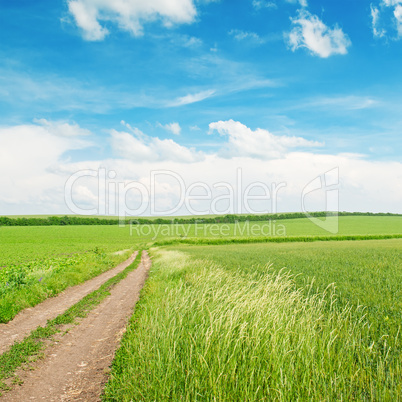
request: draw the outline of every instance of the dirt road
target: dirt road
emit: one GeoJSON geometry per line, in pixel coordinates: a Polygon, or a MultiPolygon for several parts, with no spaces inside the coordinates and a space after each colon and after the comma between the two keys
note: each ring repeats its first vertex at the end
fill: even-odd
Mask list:
{"type": "Polygon", "coordinates": [[[138,252],[135,252],[131,257],[114,268],[82,284],[68,288],[56,297],[49,298],[32,308],[25,309],[16,316],[13,320],[6,324],[0,324],[0,354],[5,352],[15,341],[20,341],[33,330],[40,326],[45,326],[48,320],[55,318],[64,312],[84,297],[98,288],[108,280],[124,270],[128,266],[133,262],[138,252]]]}
{"type": "Polygon", "coordinates": [[[142,261],[138,268],[131,273],[111,290],[111,294],[96,308],[83,319],[78,326],[73,327],[68,333],[60,338],[58,343],[48,348],[44,359],[34,363],[35,370],[29,371],[22,371],[17,375],[23,380],[23,384],[4,394],[0,401],[28,401],[32,400],[59,401],[98,401],[107,378],[107,371],[112,361],[122,335],[125,330],[128,320],[139,297],[139,293],[145,282],[151,263],[148,255],[145,251],[142,256],[142,261]]]}

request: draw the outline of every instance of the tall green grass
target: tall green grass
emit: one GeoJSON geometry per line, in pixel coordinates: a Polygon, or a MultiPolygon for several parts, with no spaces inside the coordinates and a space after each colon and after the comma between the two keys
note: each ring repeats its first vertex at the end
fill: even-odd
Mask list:
{"type": "Polygon", "coordinates": [[[195,401],[326,400],[396,400],[401,392],[401,366],[388,362],[389,345],[380,339],[381,348],[374,347],[369,337],[363,308],[339,307],[333,287],[321,293],[303,291],[295,286],[294,278],[284,271],[276,273],[268,266],[262,271],[228,270],[221,266],[202,259],[192,259],[181,251],[154,251],[154,262],[150,278],[115,359],[110,379],[105,389],[104,400],[125,401],[168,401],[172,400],[195,401]]]}
{"type": "Polygon", "coordinates": [[[391,239],[386,240],[320,242],[239,244],[206,246],[176,246],[175,249],[183,251],[198,259],[203,258],[223,266],[227,269],[239,269],[247,273],[261,270],[268,263],[272,263],[272,269],[278,272],[282,267],[286,267],[295,277],[297,287],[302,287],[314,280],[314,288],[320,292],[324,291],[329,284],[335,284],[340,305],[364,305],[374,340],[386,335],[393,342],[397,342],[399,352],[396,356],[402,357],[402,239],[391,239]]]}

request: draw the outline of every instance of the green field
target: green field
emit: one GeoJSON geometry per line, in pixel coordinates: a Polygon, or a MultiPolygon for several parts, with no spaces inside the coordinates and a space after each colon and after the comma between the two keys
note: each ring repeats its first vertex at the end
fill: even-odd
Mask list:
{"type": "Polygon", "coordinates": [[[23,309],[37,304],[49,297],[56,295],[68,287],[76,285],[95,276],[115,266],[127,258],[134,250],[138,250],[141,239],[129,236],[129,227],[123,228],[116,226],[57,226],[53,227],[0,227],[0,323],[7,322],[23,309]],[[120,255],[115,252],[129,250],[120,255]]]}
{"type": "Polygon", "coordinates": [[[398,400],[402,392],[401,338],[401,252],[402,240],[384,240],[373,242],[338,242],[216,246],[155,249],[153,271],[116,358],[104,400],[167,400],[348,400],[398,400]],[[282,263],[267,264],[282,259],[292,264],[292,276],[282,263]],[[308,285],[313,274],[316,279],[312,287],[308,285]],[[327,286],[335,280],[337,287],[327,286]]]}
{"type": "Polygon", "coordinates": [[[112,268],[129,257],[133,250],[124,251],[122,254],[106,253],[96,248],[95,250],[69,256],[50,258],[43,260],[24,263],[3,267],[0,271],[0,323],[5,323],[11,320],[17,313],[26,308],[34,306],[49,297],[55,296],[70,286],[77,285],[102,273],[112,268]]]}
{"type": "MultiPolygon", "coordinates": [[[[162,241],[170,239],[187,239],[211,238],[224,239],[231,236],[244,237],[259,237],[264,233],[275,237],[332,235],[306,219],[290,219],[273,223],[265,222],[257,222],[233,224],[165,225],[142,225],[130,227],[108,226],[57,226],[35,227],[0,227],[0,268],[9,264],[46,258],[91,250],[97,247],[110,252],[129,248],[140,243],[151,245],[154,241],[162,241]],[[255,234],[251,233],[252,226],[255,234]],[[271,227],[271,233],[268,232],[271,227]]],[[[402,234],[402,217],[381,217],[350,216],[339,218],[339,235],[369,235],[402,234]]]]}
{"type": "Polygon", "coordinates": [[[104,271],[126,258],[134,249],[149,248],[154,259],[151,273],[116,357],[104,396],[104,400],[201,400],[393,400],[400,400],[402,379],[402,239],[358,240],[359,236],[402,236],[402,216],[341,216],[339,220],[339,232],[330,234],[307,219],[279,220],[275,222],[244,222],[237,224],[204,224],[112,226],[74,226],[0,227],[0,322],[6,322],[21,310],[104,271]],[[309,242],[303,240],[322,240],[326,238],[336,240],[309,242]],[[246,241],[248,244],[229,244],[234,241],[246,241]],[[341,241],[347,235],[355,241],[341,241]],[[120,255],[115,253],[121,250],[128,250],[120,255]],[[269,239],[284,241],[277,243],[269,239]]]}
{"type": "MultiPolygon", "coordinates": [[[[200,237],[200,245],[175,245],[153,249],[154,261],[153,271],[116,359],[105,393],[105,400],[206,400],[399,400],[402,390],[402,239],[355,241],[342,241],[248,244],[203,245],[200,237]]],[[[401,220],[346,217],[341,219],[340,230],[342,234],[380,234],[401,233],[401,220]]],[[[304,219],[285,222],[290,236],[322,234],[319,228],[311,227],[304,219]]]]}
{"type": "Polygon", "coordinates": [[[380,336],[386,333],[391,333],[395,336],[402,321],[402,239],[385,240],[349,241],[339,242],[248,244],[217,246],[184,246],[174,248],[198,259],[207,259],[228,269],[239,269],[243,272],[252,274],[265,271],[268,264],[273,272],[278,272],[283,269],[295,276],[294,280],[297,287],[305,288],[312,283],[314,291],[323,292],[329,285],[334,283],[338,300],[343,306],[350,304],[354,306],[361,305],[365,307],[365,312],[380,336]]]}

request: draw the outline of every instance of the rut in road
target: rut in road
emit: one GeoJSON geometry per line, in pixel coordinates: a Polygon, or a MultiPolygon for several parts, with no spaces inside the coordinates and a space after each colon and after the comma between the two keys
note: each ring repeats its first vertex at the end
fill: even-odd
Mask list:
{"type": "Polygon", "coordinates": [[[21,371],[18,376],[23,380],[23,384],[4,394],[0,400],[9,401],[27,401],[31,400],[62,401],[98,401],[107,380],[106,371],[111,364],[123,333],[147,277],[151,262],[148,255],[144,250],[141,262],[136,270],[129,273],[126,278],[113,287],[109,296],[83,319],[78,326],[73,327],[68,333],[60,338],[58,343],[48,348],[44,359],[34,364],[35,369],[31,371],[21,371]]]}
{"type": "Polygon", "coordinates": [[[13,320],[6,324],[0,324],[0,354],[4,353],[15,341],[20,341],[32,331],[40,326],[45,326],[48,320],[54,319],[59,315],[63,313],[80,300],[95,290],[108,280],[121,272],[133,262],[139,252],[136,252],[128,259],[112,269],[103,273],[98,276],[87,281],[82,284],[68,288],[59,295],[47,299],[43,302],[31,308],[26,309],[20,312],[13,320]]]}

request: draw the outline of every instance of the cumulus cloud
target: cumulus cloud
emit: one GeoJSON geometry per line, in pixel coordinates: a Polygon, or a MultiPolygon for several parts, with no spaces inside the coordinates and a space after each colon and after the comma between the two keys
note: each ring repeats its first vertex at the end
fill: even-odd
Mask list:
{"type": "Polygon", "coordinates": [[[81,1],[70,1],[68,4],[69,11],[73,16],[78,27],[82,29],[84,38],[89,41],[103,40],[108,33],[109,33],[108,29],[101,26],[98,21],[98,11],[96,7],[91,6],[85,2],[81,1]]]}
{"type": "MultiPolygon", "coordinates": [[[[216,154],[205,155],[204,159],[187,164],[171,161],[147,161],[139,163],[131,159],[111,159],[97,163],[117,173],[116,181],[127,183],[133,182],[146,186],[145,197],[152,192],[155,202],[155,208],[162,216],[166,210],[177,215],[192,213],[206,214],[211,213],[227,213],[250,212],[241,204],[231,203],[224,200],[214,203],[209,200],[191,204],[193,211],[188,210],[186,206],[179,203],[185,197],[184,191],[192,185],[202,182],[210,188],[213,200],[228,193],[227,188],[232,187],[234,194],[244,194],[245,189],[254,183],[263,183],[270,189],[281,187],[276,198],[249,203],[254,212],[271,212],[275,210],[282,211],[300,211],[303,191],[308,184],[321,175],[334,169],[339,169],[339,188],[340,210],[384,212],[402,212],[402,163],[389,161],[378,162],[367,160],[359,155],[346,154],[334,155],[326,153],[320,154],[296,151],[287,153],[283,158],[270,160],[246,157],[226,158],[216,154]],[[152,172],[160,172],[153,188],[150,177],[152,172]],[[221,183],[227,183],[223,188],[221,183]],[[186,184],[181,187],[180,182],[186,184]]],[[[305,200],[305,207],[309,210],[323,210],[326,206],[325,188],[308,194],[305,200]]],[[[85,197],[84,189],[89,188],[88,198],[92,199],[91,193],[96,195],[96,183],[87,185],[83,182],[84,188],[77,188],[80,197],[85,197]]],[[[73,172],[88,167],[95,168],[92,162],[83,163],[66,166],[73,172]]],[[[141,211],[148,216],[151,212],[149,202],[141,211]]]]}
{"type": "Polygon", "coordinates": [[[398,37],[401,38],[402,36],[402,5],[397,5],[394,10],[394,16],[396,20],[397,26],[398,37]]]}
{"type": "Polygon", "coordinates": [[[171,122],[173,123],[165,124],[166,125],[159,124],[159,126],[175,135],[180,135],[181,131],[181,126],[176,122],[171,122]]]}
{"type": "Polygon", "coordinates": [[[91,41],[103,40],[110,30],[100,24],[105,21],[115,23],[122,30],[127,31],[136,36],[142,35],[144,23],[157,20],[161,20],[164,25],[168,27],[175,24],[190,23],[193,21],[197,13],[193,0],[150,0],[146,1],[138,0],[68,0],[68,7],[69,11],[73,16],[77,26],[82,30],[84,39],[91,41]]]}
{"type": "Polygon", "coordinates": [[[382,0],[382,4],[386,5],[387,6],[395,6],[399,4],[402,4],[402,0],[382,0]]]}
{"type": "Polygon", "coordinates": [[[382,0],[376,5],[371,4],[371,10],[372,28],[374,37],[381,38],[388,37],[388,31],[392,28],[396,30],[396,36],[391,39],[397,40],[402,38],[402,0],[382,0]]]}
{"type": "Polygon", "coordinates": [[[379,28],[380,10],[376,7],[372,5],[371,6],[371,13],[372,23],[373,35],[376,37],[381,37],[385,36],[386,32],[386,30],[382,28],[379,28]]]}
{"type": "Polygon", "coordinates": [[[150,137],[137,129],[132,134],[125,132],[120,132],[115,130],[111,130],[111,142],[113,150],[117,156],[137,162],[170,161],[185,163],[190,163],[204,158],[203,154],[192,149],[182,146],[170,139],[166,139],[162,140],[156,137],[150,137]]]}
{"type": "MultiPolygon", "coordinates": [[[[75,202],[89,212],[91,208],[98,208],[98,213],[119,213],[112,205],[106,203],[119,197],[131,205],[132,209],[149,216],[151,211],[149,202],[143,209],[141,202],[148,203],[150,194],[155,197],[155,204],[160,214],[179,205],[174,213],[181,215],[188,213],[186,205],[180,205],[184,190],[195,183],[202,182],[211,189],[213,200],[227,192],[229,186],[236,195],[254,183],[262,183],[271,188],[280,183],[282,187],[274,203],[278,211],[300,211],[302,193],[307,184],[323,173],[339,167],[340,189],[340,210],[384,212],[402,212],[402,163],[395,161],[372,161],[360,155],[317,153],[310,149],[321,144],[298,137],[276,136],[263,129],[252,130],[241,123],[230,120],[211,123],[210,130],[223,135],[225,146],[223,151],[204,154],[180,145],[173,141],[150,137],[126,123],[122,122],[129,132],[111,130],[110,137],[115,156],[94,160],[84,157],[79,161],[71,161],[66,156],[67,151],[81,149],[93,145],[88,140],[88,132],[75,124],[66,129],[65,123],[42,120],[38,123],[0,128],[0,170],[5,173],[0,176],[0,208],[4,214],[39,213],[45,214],[68,213],[64,190],[67,179],[74,173],[91,171],[97,175],[101,167],[106,172],[114,172],[110,179],[115,185],[105,187],[110,191],[118,191],[120,185],[133,184],[137,188],[147,188],[143,199],[135,189],[126,194],[113,193],[107,199],[101,199],[98,177],[89,175],[78,179],[71,190],[75,202]],[[151,190],[151,173],[156,171],[167,173],[158,176],[156,186],[151,190]]],[[[227,213],[248,212],[239,205],[228,205],[224,200],[213,204],[213,211],[209,200],[191,206],[197,213],[227,213]]],[[[306,200],[308,210],[322,210],[325,206],[325,192],[317,192],[306,200]]],[[[273,212],[273,199],[268,199],[255,204],[255,212],[273,212]]]]}
{"type": "Polygon", "coordinates": [[[281,136],[277,136],[266,130],[258,128],[255,132],[243,124],[233,120],[223,121],[214,122],[209,125],[210,133],[216,131],[222,136],[227,137],[227,142],[224,147],[222,154],[227,157],[248,157],[262,159],[268,159],[281,158],[292,149],[299,148],[307,148],[322,146],[323,144],[314,141],[310,141],[300,137],[281,136]]]}
{"type": "Polygon", "coordinates": [[[337,26],[330,28],[323,23],[317,16],[312,14],[306,10],[299,10],[298,16],[292,19],[292,24],[295,26],[287,36],[288,46],[294,51],[302,47],[306,48],[313,54],[323,58],[326,58],[332,55],[339,54],[343,55],[347,54],[347,50],[351,43],[351,42],[347,35],[337,26]]]}
{"type": "Polygon", "coordinates": [[[62,191],[59,178],[53,171],[54,167],[66,160],[66,152],[73,150],[83,149],[93,145],[87,138],[89,132],[75,124],[71,124],[60,122],[52,122],[42,119],[35,124],[20,125],[0,128],[0,171],[5,173],[0,176],[0,201],[12,205],[19,205],[32,202],[42,203],[49,205],[55,202],[54,196],[62,191]]]}
{"type": "Polygon", "coordinates": [[[49,121],[45,119],[34,119],[34,123],[35,123],[45,128],[47,132],[51,133],[52,135],[64,137],[71,137],[88,136],[92,134],[89,130],[81,128],[78,124],[74,123],[58,122],[49,121]]]}

